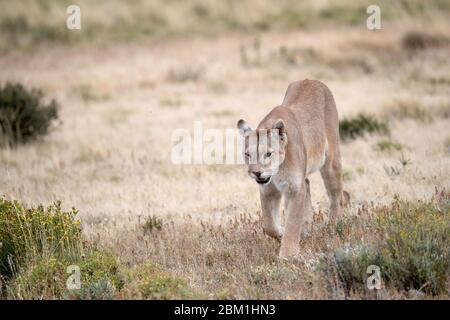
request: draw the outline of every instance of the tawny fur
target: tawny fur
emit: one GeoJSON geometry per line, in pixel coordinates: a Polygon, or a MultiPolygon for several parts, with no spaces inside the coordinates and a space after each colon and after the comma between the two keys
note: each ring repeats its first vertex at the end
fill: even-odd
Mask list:
{"type": "MultiPolygon", "coordinates": [[[[342,174],[341,157],[339,147],[339,126],[338,115],[334,99],[328,87],[319,81],[311,80],[295,81],[289,85],[282,104],[271,110],[260,123],[255,131],[258,137],[254,146],[247,140],[245,144],[246,157],[251,158],[250,152],[254,152],[259,160],[249,165],[249,175],[260,184],[260,194],[263,218],[263,228],[267,234],[281,240],[280,257],[284,258],[296,255],[299,251],[299,240],[301,231],[312,222],[312,209],[308,176],[315,171],[320,171],[330,200],[330,220],[334,220],[339,213],[341,205],[347,205],[349,201],[349,194],[342,189],[342,174]],[[260,159],[272,153],[264,153],[258,154],[260,141],[259,133],[274,130],[280,131],[280,148],[275,150],[280,160],[276,166],[260,159]],[[279,211],[282,198],[284,198],[286,218],[284,229],[279,223],[279,211]]],[[[244,120],[240,120],[237,126],[244,135],[253,132],[244,120]]]]}

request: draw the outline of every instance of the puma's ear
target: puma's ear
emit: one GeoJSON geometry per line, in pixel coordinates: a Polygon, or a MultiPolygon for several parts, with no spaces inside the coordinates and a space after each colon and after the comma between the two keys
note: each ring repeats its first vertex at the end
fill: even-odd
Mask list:
{"type": "Polygon", "coordinates": [[[243,135],[248,132],[252,130],[245,120],[241,119],[237,122],[237,128],[238,128],[240,133],[243,135]]]}
{"type": "Polygon", "coordinates": [[[287,137],[285,124],[283,120],[281,119],[277,119],[274,123],[272,127],[274,129],[278,130],[281,142],[285,145],[286,145],[287,141],[287,137]]]}

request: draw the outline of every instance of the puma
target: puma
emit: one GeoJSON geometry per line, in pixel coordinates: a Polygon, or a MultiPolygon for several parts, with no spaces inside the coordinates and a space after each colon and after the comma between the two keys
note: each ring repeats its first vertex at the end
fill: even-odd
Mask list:
{"type": "Polygon", "coordinates": [[[244,155],[249,174],[259,185],[264,231],[268,235],[281,240],[279,258],[288,258],[299,254],[299,240],[302,229],[312,222],[313,215],[308,176],[317,171],[321,173],[330,202],[329,216],[332,221],[339,215],[340,207],[349,203],[349,194],[342,189],[342,170],[339,143],[339,126],[338,115],[333,95],[327,86],[319,81],[307,80],[293,82],[288,87],[282,104],[272,109],[262,120],[254,131],[242,118],[236,125],[244,138],[244,155]],[[280,224],[279,213],[282,197],[284,201],[286,217],[284,229],[280,224]]]}

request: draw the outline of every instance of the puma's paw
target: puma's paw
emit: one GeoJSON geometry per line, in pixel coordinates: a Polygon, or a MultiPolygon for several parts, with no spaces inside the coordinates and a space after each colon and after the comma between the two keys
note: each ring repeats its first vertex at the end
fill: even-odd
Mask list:
{"type": "Polygon", "coordinates": [[[281,240],[284,233],[284,229],[283,227],[280,227],[276,228],[263,228],[265,234],[278,240],[281,240]]]}
{"type": "Polygon", "coordinates": [[[299,249],[298,245],[294,246],[282,246],[279,253],[279,259],[282,260],[290,260],[295,258],[299,253],[299,249]]]}

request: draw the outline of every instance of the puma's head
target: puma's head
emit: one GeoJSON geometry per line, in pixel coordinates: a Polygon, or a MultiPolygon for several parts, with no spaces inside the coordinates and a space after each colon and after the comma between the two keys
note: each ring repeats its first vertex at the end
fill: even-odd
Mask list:
{"type": "Polygon", "coordinates": [[[238,121],[237,126],[240,132],[243,136],[245,140],[243,153],[245,161],[248,166],[248,174],[259,184],[266,184],[270,182],[272,177],[278,172],[280,166],[283,162],[285,158],[287,142],[287,136],[284,123],[282,119],[277,119],[270,128],[253,130],[249,126],[243,119],[238,121]]]}

